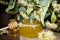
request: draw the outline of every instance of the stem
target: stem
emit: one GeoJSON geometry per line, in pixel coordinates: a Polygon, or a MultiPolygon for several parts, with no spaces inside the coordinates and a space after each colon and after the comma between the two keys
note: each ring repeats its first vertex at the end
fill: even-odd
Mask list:
{"type": "Polygon", "coordinates": [[[53,15],[56,14],[54,12],[56,11],[52,11],[53,15]]]}

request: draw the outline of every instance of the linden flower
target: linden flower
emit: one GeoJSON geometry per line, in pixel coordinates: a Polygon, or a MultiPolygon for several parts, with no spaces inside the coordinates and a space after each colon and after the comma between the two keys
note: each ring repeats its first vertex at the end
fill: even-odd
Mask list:
{"type": "Polygon", "coordinates": [[[28,15],[23,12],[20,12],[20,14],[23,18],[28,19],[29,19],[28,15]]]}
{"type": "Polygon", "coordinates": [[[58,25],[54,23],[50,23],[48,20],[46,23],[47,28],[56,29],[57,29],[58,25]]]}
{"type": "Polygon", "coordinates": [[[43,30],[42,32],[38,34],[38,36],[39,40],[53,40],[57,37],[52,33],[54,32],[47,30],[43,30]]]}
{"type": "Polygon", "coordinates": [[[53,7],[56,12],[59,12],[60,10],[60,4],[57,4],[57,1],[54,1],[52,4],[53,7]]]}

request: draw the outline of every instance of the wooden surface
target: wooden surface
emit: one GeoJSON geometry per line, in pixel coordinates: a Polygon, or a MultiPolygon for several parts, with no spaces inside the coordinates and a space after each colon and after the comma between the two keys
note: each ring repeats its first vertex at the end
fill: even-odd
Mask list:
{"type": "MultiPolygon", "coordinates": [[[[38,38],[26,38],[21,36],[20,39],[21,40],[38,40],[38,38]]],[[[60,33],[54,33],[56,37],[56,39],[54,40],[60,40],[60,33]]]]}
{"type": "Polygon", "coordinates": [[[60,40],[60,33],[55,33],[56,37],[56,39],[54,40],[60,40]]]}
{"type": "MultiPolygon", "coordinates": [[[[2,35],[4,36],[0,36],[0,40],[38,40],[38,38],[28,38],[20,36],[20,39],[19,37],[15,38],[13,38],[7,35],[2,35]]],[[[55,34],[57,38],[54,40],[60,40],[60,33],[55,33],[55,34]]]]}

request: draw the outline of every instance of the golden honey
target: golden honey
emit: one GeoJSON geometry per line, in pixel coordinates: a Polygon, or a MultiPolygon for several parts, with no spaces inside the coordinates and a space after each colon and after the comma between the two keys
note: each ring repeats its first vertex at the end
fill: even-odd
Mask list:
{"type": "MultiPolygon", "coordinates": [[[[35,27],[27,26],[29,27],[24,26],[26,27],[20,27],[19,32],[20,30],[20,35],[25,36],[23,37],[34,38],[38,37],[38,33],[42,31],[42,27],[41,23],[36,20],[33,20],[32,22],[32,26],[35,25],[37,25],[35,27]]],[[[30,21],[26,19],[24,19],[22,23],[26,25],[31,25],[30,21]]]]}

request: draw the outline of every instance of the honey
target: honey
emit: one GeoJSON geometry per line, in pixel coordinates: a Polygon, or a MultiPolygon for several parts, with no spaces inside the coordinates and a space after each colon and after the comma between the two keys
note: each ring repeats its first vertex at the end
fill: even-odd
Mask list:
{"type": "Polygon", "coordinates": [[[25,19],[24,19],[22,23],[25,25],[28,25],[28,27],[24,26],[26,27],[20,27],[19,32],[20,30],[20,35],[25,36],[23,37],[33,38],[37,38],[38,37],[38,33],[42,31],[42,27],[41,23],[36,20],[33,20],[32,23],[33,24],[31,24],[29,20],[25,19]],[[35,25],[35,27],[34,28],[29,25],[32,25],[32,26],[35,25]]]}

